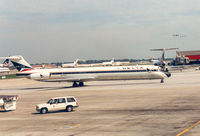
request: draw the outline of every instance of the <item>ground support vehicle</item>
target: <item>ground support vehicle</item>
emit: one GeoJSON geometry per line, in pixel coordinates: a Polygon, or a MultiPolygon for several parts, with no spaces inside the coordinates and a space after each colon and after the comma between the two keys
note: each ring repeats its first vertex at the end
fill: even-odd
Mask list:
{"type": "Polygon", "coordinates": [[[17,109],[16,108],[16,104],[18,97],[18,95],[0,95],[0,111],[9,111],[17,109]]]}
{"type": "Polygon", "coordinates": [[[66,110],[67,112],[71,112],[75,109],[73,108],[77,108],[79,106],[77,100],[76,101],[75,97],[71,96],[66,96],[68,97],[58,97],[52,98],[46,103],[36,105],[36,111],[40,112],[41,114],[45,114],[45,113],[53,111],[57,111],[66,110]]]}

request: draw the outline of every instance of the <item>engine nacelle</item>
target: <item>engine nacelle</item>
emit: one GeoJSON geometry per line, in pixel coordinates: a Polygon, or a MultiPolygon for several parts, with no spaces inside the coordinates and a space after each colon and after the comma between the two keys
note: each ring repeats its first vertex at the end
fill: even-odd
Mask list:
{"type": "Polygon", "coordinates": [[[46,72],[42,72],[44,73],[34,73],[30,75],[29,76],[28,78],[35,80],[42,80],[50,78],[50,73],[46,72]]]}

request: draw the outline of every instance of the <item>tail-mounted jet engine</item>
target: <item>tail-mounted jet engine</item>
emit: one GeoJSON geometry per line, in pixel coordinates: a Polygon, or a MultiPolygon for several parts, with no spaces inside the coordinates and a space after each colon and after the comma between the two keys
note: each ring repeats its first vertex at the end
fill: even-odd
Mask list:
{"type": "Polygon", "coordinates": [[[50,73],[48,72],[44,72],[40,73],[34,73],[30,75],[29,76],[28,78],[35,80],[42,80],[50,78],[50,73]]]}

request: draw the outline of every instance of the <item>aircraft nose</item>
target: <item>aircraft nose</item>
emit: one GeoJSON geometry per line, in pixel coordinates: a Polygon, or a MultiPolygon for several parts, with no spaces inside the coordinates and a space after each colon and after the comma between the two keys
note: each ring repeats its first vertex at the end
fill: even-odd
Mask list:
{"type": "Polygon", "coordinates": [[[159,74],[160,79],[161,78],[167,78],[167,75],[165,73],[161,72],[159,74]]]}

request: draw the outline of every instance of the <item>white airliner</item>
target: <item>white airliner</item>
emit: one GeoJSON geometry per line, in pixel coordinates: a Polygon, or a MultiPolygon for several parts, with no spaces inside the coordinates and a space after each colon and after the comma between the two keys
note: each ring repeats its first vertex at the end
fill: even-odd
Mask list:
{"type": "Polygon", "coordinates": [[[108,62],[103,62],[102,65],[105,66],[112,66],[114,63],[114,58],[112,58],[112,60],[108,62]]]}
{"type": "Polygon", "coordinates": [[[39,81],[52,82],[73,82],[73,87],[82,86],[84,85],[84,82],[89,81],[120,80],[134,80],[155,79],[161,79],[161,83],[165,82],[163,78],[170,77],[170,73],[166,73],[162,72],[158,66],[148,65],[128,66],[124,66],[102,67],[93,67],[71,68],[65,68],[43,69],[34,69],[26,62],[22,56],[12,56],[10,57],[3,57],[3,59],[9,59],[14,65],[19,72],[15,75],[20,76],[26,76],[31,79],[39,81]]]}
{"type": "Polygon", "coordinates": [[[9,72],[10,71],[8,67],[7,69],[9,60],[7,59],[2,63],[4,64],[0,64],[0,73],[7,72],[9,72]]]}
{"type": "Polygon", "coordinates": [[[61,65],[61,67],[65,68],[69,67],[67,68],[72,67],[77,67],[78,65],[78,63],[79,59],[77,59],[72,63],[66,63],[61,65]]]}

